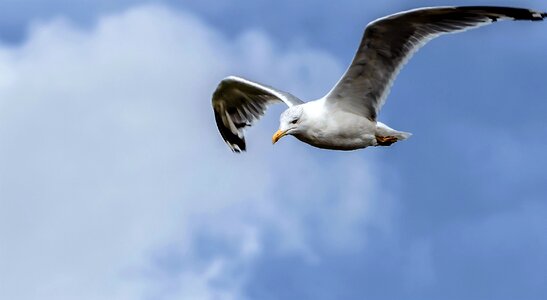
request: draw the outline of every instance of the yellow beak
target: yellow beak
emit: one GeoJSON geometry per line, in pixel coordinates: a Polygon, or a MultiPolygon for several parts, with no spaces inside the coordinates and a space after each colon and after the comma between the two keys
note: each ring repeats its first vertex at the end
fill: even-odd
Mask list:
{"type": "Polygon", "coordinates": [[[285,136],[287,131],[277,130],[279,131],[276,131],[272,138],[272,144],[274,144],[280,139],[284,136],[285,136]]]}

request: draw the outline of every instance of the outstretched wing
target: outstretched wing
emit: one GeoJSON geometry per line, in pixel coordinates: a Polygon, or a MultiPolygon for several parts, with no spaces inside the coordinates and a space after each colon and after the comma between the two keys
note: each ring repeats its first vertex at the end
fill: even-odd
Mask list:
{"type": "Polygon", "coordinates": [[[221,135],[232,151],[236,152],[245,151],[246,147],[244,136],[243,128],[250,126],[263,115],[268,105],[274,103],[284,103],[290,107],[294,105],[302,104],[303,102],[294,96],[288,93],[274,89],[274,88],[234,76],[230,76],[222,80],[213,94],[212,100],[212,104],[218,129],[221,135]]]}
{"type": "Polygon", "coordinates": [[[540,21],[546,17],[547,13],[518,8],[474,6],[476,7],[450,7],[422,8],[399,13],[373,21],[366,27],[362,41],[352,62],[347,71],[326,97],[329,103],[362,115],[374,121],[379,111],[384,103],[393,82],[400,70],[416,51],[429,41],[434,38],[444,34],[458,32],[488,24],[504,19],[540,21]]]}

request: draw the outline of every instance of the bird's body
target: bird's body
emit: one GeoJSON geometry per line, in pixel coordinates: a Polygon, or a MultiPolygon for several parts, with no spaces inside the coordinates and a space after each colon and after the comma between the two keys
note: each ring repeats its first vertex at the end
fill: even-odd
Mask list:
{"type": "Polygon", "coordinates": [[[457,32],[505,19],[539,21],[543,20],[547,14],[527,9],[517,8],[477,6],[473,7],[444,7],[416,9],[388,16],[371,22],[367,27],[355,57],[343,76],[327,95],[319,99],[305,103],[291,94],[240,77],[230,76],[221,81],[214,93],[212,102],[218,128],[222,136],[231,149],[236,152],[245,151],[246,146],[242,131],[262,115],[270,103],[282,102],[290,107],[280,116],[280,127],[273,137],[274,143],[286,135],[293,135],[299,140],[319,148],[335,150],[352,150],[375,146],[387,146],[407,138],[412,134],[395,130],[377,120],[377,116],[399,71],[417,50],[430,40],[443,34],[457,32]]]}
{"type": "Polygon", "coordinates": [[[377,140],[377,137],[385,137],[392,136],[396,137],[400,140],[407,138],[410,134],[393,130],[384,124],[350,112],[334,107],[329,107],[325,98],[320,99],[301,104],[308,124],[302,132],[297,132],[292,135],[301,141],[322,149],[339,150],[352,150],[364,148],[371,146],[377,146],[383,142],[377,140]],[[323,117],[328,114],[328,117],[323,117]]]}

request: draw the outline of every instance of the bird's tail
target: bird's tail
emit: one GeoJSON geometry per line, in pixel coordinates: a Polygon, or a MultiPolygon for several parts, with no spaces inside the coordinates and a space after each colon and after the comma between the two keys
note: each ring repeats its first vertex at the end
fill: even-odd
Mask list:
{"type": "Polygon", "coordinates": [[[408,132],[404,132],[395,130],[391,128],[383,123],[379,122],[377,122],[376,127],[376,135],[383,136],[391,136],[397,138],[397,141],[405,140],[409,138],[412,134],[408,132]]]}
{"type": "Polygon", "coordinates": [[[412,136],[412,133],[406,132],[396,131],[396,134],[394,134],[398,141],[405,140],[412,136]]]}

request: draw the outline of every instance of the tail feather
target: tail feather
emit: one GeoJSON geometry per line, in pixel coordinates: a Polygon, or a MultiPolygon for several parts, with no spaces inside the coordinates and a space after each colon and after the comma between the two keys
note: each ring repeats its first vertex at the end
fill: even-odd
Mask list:
{"type": "Polygon", "coordinates": [[[399,140],[397,141],[405,140],[412,136],[412,133],[406,132],[397,131],[395,135],[394,136],[399,140]]]}
{"type": "Polygon", "coordinates": [[[398,141],[403,140],[405,140],[411,136],[412,134],[408,132],[404,132],[395,130],[383,123],[378,121],[376,124],[376,135],[387,137],[387,136],[391,136],[397,138],[398,141]]]}

